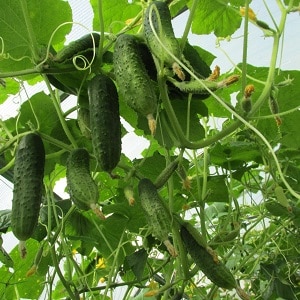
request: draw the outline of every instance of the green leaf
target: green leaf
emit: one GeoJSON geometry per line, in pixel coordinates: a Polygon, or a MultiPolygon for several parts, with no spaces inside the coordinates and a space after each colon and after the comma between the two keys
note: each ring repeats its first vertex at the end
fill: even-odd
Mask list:
{"type": "Polygon", "coordinates": [[[206,198],[205,201],[208,202],[228,202],[229,200],[229,196],[227,187],[225,181],[225,177],[220,175],[221,176],[209,176],[208,178],[207,185],[207,189],[208,193],[206,198]]]}
{"type": "MultiPolygon", "coordinates": [[[[233,34],[236,30],[240,27],[242,19],[239,13],[239,5],[244,6],[244,1],[227,1],[223,0],[217,1],[203,0],[200,1],[196,10],[192,25],[192,32],[196,34],[209,34],[213,32],[216,36],[221,37],[226,37],[233,34]]],[[[189,8],[192,6],[192,0],[188,4],[189,8]]]]}
{"type": "Polygon", "coordinates": [[[0,232],[5,233],[9,227],[11,222],[10,220],[11,216],[11,210],[1,210],[0,213],[0,232]]]}
{"type": "Polygon", "coordinates": [[[52,102],[51,98],[43,92],[39,92],[31,97],[29,100],[23,103],[20,110],[19,125],[27,130],[29,130],[28,124],[32,124],[35,128],[39,127],[39,131],[46,134],[50,134],[54,126],[59,122],[56,111],[52,102]],[[38,125],[35,115],[37,116],[39,123],[38,125]]]}
{"type": "MultiPolygon", "coordinates": [[[[33,57],[33,52],[37,51],[36,55],[41,55],[40,59],[44,58],[45,53],[43,53],[45,46],[50,42],[50,37],[56,28],[63,23],[72,21],[72,16],[71,9],[67,1],[58,0],[53,6],[53,1],[49,0],[38,1],[40,0],[22,1],[27,7],[28,15],[22,8],[19,1],[10,0],[1,6],[0,15],[0,35],[3,40],[4,60],[0,60],[0,71],[12,72],[19,70],[25,70],[34,67],[33,57]],[[26,20],[31,23],[27,26],[26,20]]],[[[61,27],[53,37],[52,44],[56,44],[64,40],[65,36],[71,30],[71,23],[61,27]]]]}
{"type": "Polygon", "coordinates": [[[121,191],[119,196],[115,197],[115,204],[111,204],[103,207],[103,211],[105,215],[111,214],[113,213],[124,217],[127,219],[126,228],[131,232],[139,233],[140,228],[142,228],[146,223],[145,217],[143,213],[142,214],[143,211],[139,201],[138,200],[136,196],[135,199],[135,204],[132,206],[129,205],[127,200],[126,200],[124,195],[121,195],[121,191]]]}
{"type": "MultiPolygon", "coordinates": [[[[141,5],[134,3],[130,3],[126,0],[111,0],[109,1],[102,1],[102,12],[104,23],[104,30],[108,32],[112,32],[117,33],[126,26],[126,21],[135,18],[137,14],[141,11],[141,5]]],[[[94,14],[93,26],[94,30],[100,31],[99,13],[98,2],[97,0],[90,0],[93,8],[94,14]]]]}
{"type": "Polygon", "coordinates": [[[141,281],[146,264],[148,256],[148,255],[145,249],[141,249],[137,251],[130,255],[125,257],[124,266],[124,271],[131,269],[135,276],[138,281],[141,281]]]}
{"type": "Polygon", "coordinates": [[[45,277],[38,274],[36,274],[30,277],[26,277],[26,273],[31,267],[38,248],[39,243],[32,239],[30,239],[26,242],[27,254],[26,259],[22,260],[20,257],[18,246],[17,246],[11,251],[10,255],[14,263],[14,270],[8,270],[6,266],[2,266],[0,269],[1,276],[0,289],[0,299],[13,300],[19,298],[17,297],[28,299],[38,299],[43,290],[45,277]],[[15,293],[18,292],[18,295],[15,293]]]}
{"type": "MultiPolygon", "coordinates": [[[[1,86],[0,87],[0,104],[4,103],[5,100],[11,95],[15,95],[19,90],[19,83],[15,80],[10,78],[6,78],[5,81],[5,87],[1,86]]],[[[1,57],[0,60],[1,61],[1,57]]],[[[1,66],[1,62],[0,63],[1,66]]]]}
{"type": "Polygon", "coordinates": [[[218,143],[211,149],[210,154],[210,158],[212,163],[227,168],[234,169],[238,169],[248,162],[255,161],[259,160],[261,153],[259,149],[257,144],[253,142],[239,141],[234,141],[224,144],[218,143]]]}

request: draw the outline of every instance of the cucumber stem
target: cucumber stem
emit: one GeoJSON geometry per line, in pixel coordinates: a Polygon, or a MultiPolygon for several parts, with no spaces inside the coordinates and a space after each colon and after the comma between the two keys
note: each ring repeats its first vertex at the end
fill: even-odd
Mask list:
{"type": "Polygon", "coordinates": [[[23,260],[26,257],[27,253],[26,245],[26,241],[21,241],[20,239],[18,246],[20,255],[23,260]]]}
{"type": "Polygon", "coordinates": [[[154,114],[149,114],[145,117],[147,117],[148,123],[149,128],[152,136],[154,136],[156,131],[156,121],[153,115],[154,114]]]}

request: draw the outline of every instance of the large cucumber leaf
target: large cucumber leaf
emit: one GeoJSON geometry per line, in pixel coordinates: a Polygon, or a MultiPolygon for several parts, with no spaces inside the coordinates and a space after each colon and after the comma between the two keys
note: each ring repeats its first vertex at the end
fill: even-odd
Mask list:
{"type": "MultiPolygon", "coordinates": [[[[8,72],[24,70],[34,67],[33,57],[34,58],[33,52],[37,55],[41,55],[40,59],[43,58],[45,46],[49,43],[51,35],[58,26],[66,22],[72,22],[72,13],[68,2],[60,0],[55,2],[55,6],[51,0],[42,0],[21,1],[7,0],[4,5],[1,5],[0,16],[0,33],[1,41],[0,68],[0,72],[8,72]]],[[[59,29],[53,37],[52,44],[56,44],[62,42],[71,28],[71,24],[67,24],[59,29]]]]}

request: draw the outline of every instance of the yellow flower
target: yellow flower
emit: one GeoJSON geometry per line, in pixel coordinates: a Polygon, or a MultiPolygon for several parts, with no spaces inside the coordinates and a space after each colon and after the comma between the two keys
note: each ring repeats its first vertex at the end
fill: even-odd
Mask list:
{"type": "Polygon", "coordinates": [[[157,295],[158,294],[158,290],[151,290],[147,292],[144,294],[144,297],[152,297],[157,295]]]}
{"type": "MultiPolygon", "coordinates": [[[[249,7],[248,10],[248,18],[253,21],[256,21],[257,19],[256,15],[253,10],[249,7]]],[[[245,16],[246,11],[245,7],[240,7],[240,14],[243,16],[245,16]]]]}
{"type": "Polygon", "coordinates": [[[99,283],[103,283],[107,280],[103,277],[102,277],[99,279],[99,283]]]}
{"type": "Polygon", "coordinates": [[[105,261],[103,257],[102,257],[98,259],[98,263],[96,265],[97,270],[98,269],[102,269],[106,268],[105,261]]]}
{"type": "Polygon", "coordinates": [[[152,280],[151,280],[148,286],[149,289],[154,290],[158,289],[158,283],[156,281],[152,280]]]}

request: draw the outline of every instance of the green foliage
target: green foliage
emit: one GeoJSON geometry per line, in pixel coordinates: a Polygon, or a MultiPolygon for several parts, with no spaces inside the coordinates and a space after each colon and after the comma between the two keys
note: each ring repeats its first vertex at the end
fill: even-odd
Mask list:
{"type": "MultiPolygon", "coordinates": [[[[151,1],[90,0],[93,13],[93,31],[101,34],[100,42],[74,51],[78,40],[71,44],[71,56],[61,62],[54,58],[57,52],[69,51],[63,43],[71,28],[72,14],[67,1],[23,1],[5,1],[0,11],[0,104],[10,97],[22,97],[16,116],[0,121],[0,174],[11,179],[16,156],[16,148],[22,136],[34,131],[43,139],[46,156],[42,196],[38,223],[27,242],[27,258],[20,259],[18,247],[8,251],[6,242],[12,240],[11,209],[0,210],[0,298],[7,299],[146,299],[255,299],[296,299],[300,298],[299,279],[300,262],[299,257],[300,200],[299,71],[278,69],[279,48],[286,43],[282,38],[291,13],[299,11],[299,1],[275,1],[279,8],[271,30],[261,27],[263,23],[255,21],[255,15],[249,15],[248,26],[257,26],[272,43],[272,55],[269,65],[262,67],[249,64],[246,56],[231,71],[220,75],[212,64],[215,57],[212,53],[188,42],[188,31],[196,34],[199,41],[203,35],[213,33],[219,40],[230,37],[246,20],[239,9],[252,1],[199,1],[193,0],[167,1],[172,19],[188,11],[188,21],[182,24],[184,34],[176,39],[183,55],[160,55],[147,45],[144,26],[145,14],[151,1]],[[120,111],[112,117],[109,106],[105,107],[105,116],[93,109],[97,120],[91,135],[83,134],[81,109],[89,109],[88,83],[100,73],[115,83],[116,89],[103,91],[109,104],[113,93],[120,111]],[[80,196],[91,196],[91,189],[87,184],[87,178],[96,192],[92,202],[98,209],[98,216],[85,206],[77,208],[68,196],[63,200],[55,193],[66,177],[69,154],[83,147],[87,158],[78,166],[84,168],[84,176],[73,170],[80,196]],[[99,167],[92,141],[99,132],[118,154],[117,161],[107,173],[99,167]],[[141,153],[134,153],[137,140],[120,152],[120,137],[124,138],[129,133],[148,142],[141,153]],[[190,94],[176,87],[192,83],[205,83],[213,89],[200,95],[190,94]],[[24,97],[18,90],[41,80],[48,89],[24,97]],[[132,49],[115,42],[125,33],[131,40],[138,41],[132,49]],[[145,182],[146,177],[158,186],[153,185],[138,189],[139,182],[145,182]],[[112,138],[117,119],[118,145],[112,138]],[[119,70],[130,71],[125,78],[116,76],[119,70]],[[245,98],[252,105],[245,111],[242,106],[245,98]],[[155,104],[147,103],[148,95],[155,95],[155,104]],[[139,61],[133,65],[128,62],[139,53],[139,61]],[[132,104],[124,102],[129,90],[132,104]],[[142,102],[147,110],[135,112],[142,102]],[[157,128],[149,126],[148,105],[151,109],[150,123],[157,128]],[[119,114],[123,125],[119,136],[119,114]],[[131,151],[134,159],[130,159],[124,154],[131,151]],[[88,64],[77,60],[81,54],[88,64]],[[170,66],[170,60],[176,62],[174,71],[170,66]],[[70,105],[65,109],[65,98],[70,105]]],[[[162,33],[165,20],[156,18],[155,28],[162,33]]],[[[103,92],[93,88],[96,109],[103,92]]],[[[168,40],[161,34],[160,38],[168,50],[168,40]]],[[[93,126],[85,117],[85,129],[93,126]]],[[[153,44],[158,45],[156,37],[151,35],[153,44]]],[[[25,185],[22,189],[33,194],[25,185]]]]}

